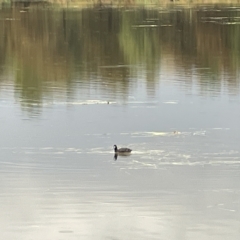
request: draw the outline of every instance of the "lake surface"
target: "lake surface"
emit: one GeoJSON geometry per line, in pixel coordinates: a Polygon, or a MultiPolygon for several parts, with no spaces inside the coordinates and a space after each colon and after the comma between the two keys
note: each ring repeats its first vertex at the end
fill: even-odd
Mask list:
{"type": "Polygon", "coordinates": [[[55,10],[48,8],[1,8],[0,13],[0,215],[0,231],[3,239],[45,240],[62,239],[115,239],[221,240],[225,239],[238,240],[240,236],[240,44],[240,8],[219,5],[188,8],[173,6],[168,8],[142,9],[110,9],[106,8],[55,10]],[[114,143],[121,147],[129,147],[134,150],[130,156],[114,158],[113,147],[114,143]]]}

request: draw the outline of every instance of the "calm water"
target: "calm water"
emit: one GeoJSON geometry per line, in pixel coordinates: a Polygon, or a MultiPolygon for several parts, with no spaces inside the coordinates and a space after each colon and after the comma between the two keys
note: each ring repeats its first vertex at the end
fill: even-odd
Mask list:
{"type": "Polygon", "coordinates": [[[115,239],[221,240],[225,239],[238,240],[240,236],[240,78],[240,8],[202,6],[197,8],[188,9],[177,7],[167,9],[159,8],[152,10],[137,9],[133,10],[101,9],[69,10],[33,9],[0,9],[0,15],[0,180],[0,231],[3,239],[45,240],[62,239],[115,239]],[[119,156],[115,162],[112,146],[114,145],[131,147],[133,151],[129,157],[119,156]]]}

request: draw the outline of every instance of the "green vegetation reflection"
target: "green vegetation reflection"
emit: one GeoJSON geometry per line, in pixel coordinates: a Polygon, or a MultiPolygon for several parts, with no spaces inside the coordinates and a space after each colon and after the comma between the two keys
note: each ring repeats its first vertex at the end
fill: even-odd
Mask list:
{"type": "Polygon", "coordinates": [[[240,30],[240,14],[239,9],[217,8],[194,8],[190,9],[172,8],[165,10],[158,9],[154,10],[141,9],[135,10],[123,10],[108,8],[104,9],[62,10],[57,11],[37,9],[24,10],[15,8],[11,9],[1,9],[0,14],[0,31],[0,84],[5,84],[4,78],[12,68],[12,77],[10,81],[14,81],[15,91],[15,97],[20,100],[23,107],[29,109],[41,106],[42,102],[64,97],[73,98],[76,90],[76,81],[79,85],[77,89],[93,87],[90,82],[94,83],[96,88],[112,93],[113,98],[119,94],[123,98],[127,97],[129,91],[134,88],[131,79],[137,80],[140,75],[145,78],[149,88],[154,89],[155,85],[161,80],[161,71],[163,66],[168,67],[169,74],[177,69],[182,76],[179,81],[185,86],[193,84],[192,77],[196,76],[201,94],[208,94],[212,88],[220,92],[224,81],[228,87],[229,92],[239,94],[239,60],[240,44],[239,40],[240,30]],[[101,86],[104,81],[104,88],[101,86]]]}

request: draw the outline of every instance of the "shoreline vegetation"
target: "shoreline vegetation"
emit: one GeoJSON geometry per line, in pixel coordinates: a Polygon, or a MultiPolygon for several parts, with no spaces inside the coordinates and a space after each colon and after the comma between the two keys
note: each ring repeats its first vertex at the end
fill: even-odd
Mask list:
{"type": "Polygon", "coordinates": [[[89,8],[93,7],[102,8],[110,7],[115,8],[123,7],[132,8],[144,7],[149,8],[168,8],[177,5],[187,8],[191,7],[209,5],[213,5],[217,4],[233,6],[240,5],[240,0],[207,0],[209,1],[201,0],[196,1],[192,0],[93,0],[89,1],[83,0],[0,0],[0,6],[5,7],[9,6],[14,7],[37,7],[48,6],[68,8],[89,8]]]}

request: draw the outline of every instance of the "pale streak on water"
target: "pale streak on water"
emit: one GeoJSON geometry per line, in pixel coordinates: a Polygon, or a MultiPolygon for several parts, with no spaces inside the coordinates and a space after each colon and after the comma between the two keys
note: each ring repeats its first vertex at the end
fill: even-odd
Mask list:
{"type": "Polygon", "coordinates": [[[229,100],[229,96],[224,86],[221,94],[209,91],[209,97],[199,94],[200,85],[194,81],[190,95],[187,84],[182,84],[178,72],[164,72],[164,65],[161,74],[161,84],[155,86],[155,94],[150,97],[145,93],[147,89],[145,77],[138,76],[134,80],[127,96],[119,89],[116,96],[102,84],[102,79],[93,79],[92,94],[86,93],[90,86],[80,87],[77,82],[73,87],[76,91],[75,99],[66,99],[63,88],[56,88],[56,94],[61,97],[53,100],[43,99],[42,103],[31,103],[41,107],[41,114],[29,117],[15,97],[14,83],[8,81],[2,84],[0,106],[1,133],[0,144],[0,226],[2,239],[46,239],[139,239],[200,240],[204,239],[219,240],[227,239],[238,240],[240,235],[240,169],[239,124],[240,120],[239,101],[239,92],[229,100]],[[134,150],[130,156],[113,158],[113,144],[130,147],[134,150]]]}

